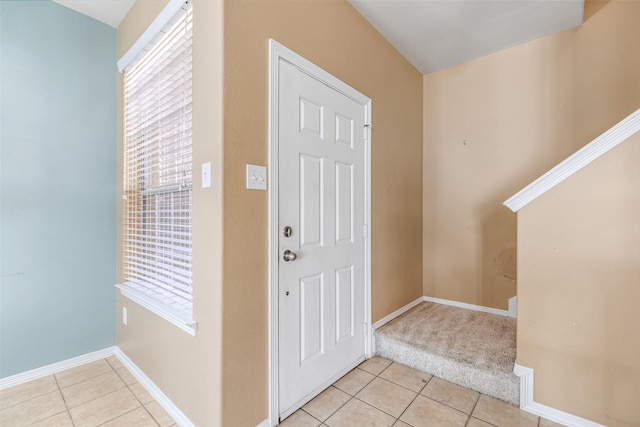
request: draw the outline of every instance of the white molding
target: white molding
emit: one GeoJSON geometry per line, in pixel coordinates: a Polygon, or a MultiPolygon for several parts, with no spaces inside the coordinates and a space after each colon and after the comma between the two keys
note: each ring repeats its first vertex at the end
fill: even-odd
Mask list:
{"type": "Polygon", "coordinates": [[[271,424],[270,420],[268,418],[259,423],[256,427],[272,427],[271,424]]]}
{"type": "Polygon", "coordinates": [[[509,312],[505,310],[501,310],[493,308],[464,303],[451,300],[422,296],[397,310],[379,320],[372,325],[372,329],[375,330],[396,318],[423,302],[429,302],[461,308],[503,316],[509,316],[509,312]]]}
{"type": "Polygon", "coordinates": [[[109,347],[104,349],[96,351],[72,358],[14,375],[0,379],[0,390],[40,378],[95,361],[109,357],[115,354],[116,347],[109,347]]]}
{"type": "Polygon", "coordinates": [[[186,1],[184,0],[170,0],[167,4],[151,24],[138,39],[117,62],[118,70],[121,72],[131,65],[147,47],[153,40],[176,15],[181,8],[185,5],[186,1]]]}
{"type": "Polygon", "coordinates": [[[516,363],[514,367],[514,374],[520,377],[520,408],[525,411],[544,418],[569,427],[606,427],[606,426],[568,413],[536,402],[534,400],[534,369],[519,365],[516,363]]]}
{"type": "Polygon", "coordinates": [[[512,318],[517,318],[517,296],[514,296],[508,300],[508,316],[512,318]]]}
{"type": "Polygon", "coordinates": [[[269,376],[269,420],[270,426],[278,426],[279,414],[279,394],[278,383],[279,379],[278,350],[279,337],[278,332],[278,320],[279,316],[278,305],[278,278],[279,274],[277,257],[279,253],[279,236],[277,226],[279,219],[278,209],[279,191],[277,183],[278,166],[278,135],[279,131],[277,119],[278,115],[278,100],[279,86],[278,81],[279,71],[277,47],[271,39],[269,45],[269,79],[268,138],[269,164],[267,181],[273,184],[268,186],[269,209],[269,293],[269,376]]]}
{"type": "Polygon", "coordinates": [[[507,200],[504,205],[516,212],[538,197],[557,185],[613,148],[640,130],[640,109],[638,109],[578,151],[507,200]]]}
{"type": "Polygon", "coordinates": [[[522,366],[516,363],[514,365],[514,374],[520,378],[520,408],[524,409],[526,407],[533,403],[534,379],[534,370],[530,368],[522,366]]]}
{"type": "Polygon", "coordinates": [[[195,424],[190,421],[187,417],[155,384],[152,380],[148,378],[140,368],[120,349],[116,347],[115,350],[115,355],[121,362],[131,373],[138,381],[160,405],[173,419],[180,427],[195,427],[195,424]]]}
{"type": "Polygon", "coordinates": [[[424,301],[423,297],[419,297],[419,298],[400,308],[388,315],[379,320],[372,325],[373,330],[377,329],[408,311],[424,301]]]}
{"type": "Polygon", "coordinates": [[[522,409],[528,412],[541,417],[555,422],[570,427],[606,427],[606,426],[556,409],[534,402],[532,404],[522,409]]]}
{"type": "Polygon", "coordinates": [[[424,296],[422,301],[435,303],[445,305],[477,311],[482,312],[503,316],[508,316],[508,311],[482,306],[471,304],[450,300],[443,299],[424,296]]]}
{"type": "MultiPolygon", "coordinates": [[[[268,145],[269,155],[268,182],[277,183],[278,171],[278,92],[279,60],[286,60],[310,76],[317,79],[342,94],[365,106],[366,124],[371,125],[371,99],[274,40],[269,38],[269,108],[268,145]]],[[[278,392],[278,302],[278,232],[278,185],[268,185],[269,211],[269,356],[269,415],[270,425],[274,426],[278,424],[279,411],[278,392]]],[[[373,330],[371,326],[371,182],[371,132],[365,132],[365,219],[368,230],[364,243],[365,257],[364,275],[365,285],[365,357],[371,357],[373,349],[373,330]]]]}
{"type": "Polygon", "coordinates": [[[197,333],[197,322],[189,317],[172,308],[161,303],[149,296],[141,292],[126,284],[117,284],[116,288],[120,289],[121,295],[143,307],[177,327],[195,337],[197,333]]]}

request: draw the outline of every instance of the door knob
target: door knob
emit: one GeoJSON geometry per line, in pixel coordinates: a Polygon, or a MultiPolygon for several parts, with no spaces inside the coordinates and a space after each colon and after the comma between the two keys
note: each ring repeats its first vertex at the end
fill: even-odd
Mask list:
{"type": "Polygon", "coordinates": [[[283,254],[283,260],[286,262],[293,261],[297,259],[297,255],[289,250],[285,250],[283,254]]]}

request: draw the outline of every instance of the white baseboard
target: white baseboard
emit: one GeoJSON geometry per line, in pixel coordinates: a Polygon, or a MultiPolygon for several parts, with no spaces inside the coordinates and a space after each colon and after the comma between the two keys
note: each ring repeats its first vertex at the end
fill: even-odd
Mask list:
{"type": "Polygon", "coordinates": [[[116,347],[114,346],[72,358],[31,370],[0,379],[0,390],[50,375],[75,367],[102,359],[109,357],[115,354],[116,347]]]}
{"type": "Polygon", "coordinates": [[[503,316],[508,316],[509,312],[505,310],[501,310],[493,308],[464,303],[451,300],[423,296],[413,301],[388,315],[379,320],[372,325],[372,329],[375,330],[423,302],[429,302],[461,308],[503,316]]]}
{"type": "Polygon", "coordinates": [[[516,318],[517,316],[517,296],[514,296],[508,300],[508,316],[512,318],[516,318]]]}
{"type": "Polygon", "coordinates": [[[401,315],[412,308],[423,302],[423,297],[420,297],[390,314],[379,320],[372,325],[373,330],[375,330],[394,319],[401,315]]]}
{"type": "Polygon", "coordinates": [[[465,303],[460,302],[456,301],[443,299],[424,296],[423,301],[429,302],[461,308],[482,312],[503,316],[508,316],[509,312],[506,310],[502,310],[488,307],[465,303]]]}
{"type": "Polygon", "coordinates": [[[514,374],[520,377],[521,382],[520,389],[520,409],[541,417],[569,427],[607,427],[603,425],[541,404],[534,401],[534,370],[530,368],[519,365],[516,363],[514,367],[514,374]]]}
{"type": "Polygon", "coordinates": [[[266,419],[264,420],[255,427],[272,427],[270,422],[269,419],[266,419]]]}
{"type": "Polygon", "coordinates": [[[520,408],[524,409],[526,407],[533,403],[534,379],[534,370],[531,368],[525,367],[515,363],[514,366],[514,374],[520,378],[520,408]]]}
{"type": "Polygon", "coordinates": [[[137,380],[149,393],[165,410],[176,422],[180,427],[195,427],[195,424],[190,421],[186,416],[155,384],[152,380],[147,377],[144,373],[123,351],[116,347],[115,351],[115,355],[137,380]]]}

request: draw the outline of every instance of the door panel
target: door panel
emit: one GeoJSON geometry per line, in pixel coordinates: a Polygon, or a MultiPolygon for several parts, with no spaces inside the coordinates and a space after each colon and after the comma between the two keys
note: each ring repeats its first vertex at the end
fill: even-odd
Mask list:
{"type": "Polygon", "coordinates": [[[352,236],[353,225],[353,165],[336,162],[335,170],[336,192],[335,190],[336,216],[336,243],[349,242],[353,242],[353,234],[352,236]]]}
{"type": "Polygon", "coordinates": [[[323,300],[322,295],[324,294],[323,283],[323,274],[319,274],[311,277],[304,278],[300,280],[300,352],[300,360],[302,365],[310,358],[322,352],[324,335],[322,330],[324,322],[323,315],[323,300]]]}
{"type": "Polygon", "coordinates": [[[299,168],[300,192],[300,212],[299,216],[300,224],[300,247],[312,245],[321,245],[322,227],[322,198],[321,183],[324,181],[322,163],[322,158],[303,154],[300,154],[299,168]]]}
{"type": "Polygon", "coordinates": [[[279,293],[279,390],[280,414],[289,413],[307,400],[323,385],[365,355],[364,240],[365,165],[364,134],[365,106],[311,77],[284,60],[280,60],[278,104],[279,115],[278,128],[278,194],[279,230],[289,225],[294,231],[290,237],[279,234],[280,259],[278,267],[279,293]],[[295,252],[297,259],[287,262],[281,256],[286,249],[295,252]]]}
{"type": "Polygon", "coordinates": [[[343,339],[353,336],[354,330],[353,296],[354,292],[353,273],[353,266],[349,266],[341,269],[336,270],[336,339],[338,343],[343,339]]]}

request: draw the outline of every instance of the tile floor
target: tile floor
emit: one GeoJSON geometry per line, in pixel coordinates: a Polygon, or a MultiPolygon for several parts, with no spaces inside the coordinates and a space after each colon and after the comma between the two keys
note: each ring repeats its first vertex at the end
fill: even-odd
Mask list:
{"type": "MultiPolygon", "coordinates": [[[[511,405],[395,363],[378,356],[364,362],[284,421],[280,426],[287,427],[389,426],[408,427],[436,426],[485,427],[557,427],[557,424],[522,411],[511,405]]],[[[0,427],[40,426],[55,427],[158,427],[175,427],[175,422],[114,356],[0,391],[0,427]]]]}
{"type": "Polygon", "coordinates": [[[561,425],[526,412],[506,403],[376,356],[364,362],[281,423],[281,427],[310,427],[327,426],[332,427],[377,426],[420,427],[424,426],[461,427],[557,427],[561,425]]]}
{"type": "Polygon", "coordinates": [[[175,422],[120,362],[115,356],[70,369],[0,391],[0,426],[7,427],[37,426],[44,427],[94,427],[98,426],[113,427],[166,427],[175,426],[175,422]]]}

